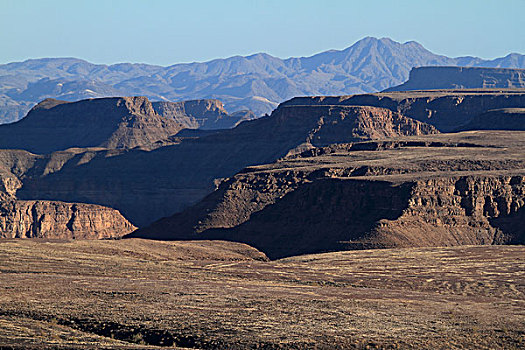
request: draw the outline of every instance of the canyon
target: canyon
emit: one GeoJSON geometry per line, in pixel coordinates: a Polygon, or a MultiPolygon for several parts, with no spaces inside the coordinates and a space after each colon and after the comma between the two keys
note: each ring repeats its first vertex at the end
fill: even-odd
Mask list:
{"type": "Polygon", "coordinates": [[[516,108],[525,103],[525,93],[516,91],[499,91],[467,92],[457,91],[397,92],[335,97],[313,97],[295,98],[283,104],[269,116],[241,123],[233,129],[221,130],[195,130],[194,134],[161,141],[155,146],[136,149],[82,149],[54,152],[27,170],[10,167],[5,175],[22,183],[16,192],[17,198],[27,200],[54,200],[99,204],[117,209],[136,226],[143,227],[159,219],[181,211],[196,203],[215,190],[218,184],[248,166],[272,163],[285,156],[336,143],[345,143],[413,135],[436,134],[441,131],[456,130],[471,122],[473,118],[493,109],[516,108]],[[53,164],[46,165],[47,159],[53,159],[53,164]],[[56,164],[55,159],[64,159],[56,164]]]}
{"type": "Polygon", "coordinates": [[[341,144],[315,148],[280,160],[275,163],[248,167],[220,185],[218,189],[193,207],[134,232],[128,236],[163,240],[198,239],[221,239],[247,243],[266,253],[272,259],[304,254],[343,250],[403,247],[525,243],[525,233],[519,223],[525,212],[525,132],[474,131],[460,133],[402,137],[386,140],[341,144]]]}
{"type": "Polygon", "coordinates": [[[321,107],[316,108],[306,107],[283,108],[274,112],[272,116],[242,123],[236,128],[222,131],[201,137],[187,138],[179,143],[151,150],[129,150],[117,155],[112,151],[98,150],[87,154],[77,154],[68,161],[61,164],[53,172],[30,175],[34,168],[19,176],[24,178],[15,195],[21,199],[43,199],[93,203],[116,208],[136,226],[146,225],[161,217],[170,215],[196,202],[212,191],[220,179],[231,176],[248,165],[269,163],[286,155],[317,145],[325,145],[335,142],[347,142],[391,135],[437,133],[435,128],[385,109],[369,107],[321,107]]]}
{"type": "MultiPolygon", "coordinates": [[[[489,89],[473,89],[388,92],[358,95],[297,97],[283,103],[269,115],[259,118],[249,111],[228,114],[220,100],[195,100],[180,102],[152,102],[146,97],[113,97],[70,102],[46,99],[31,110],[26,117],[16,123],[1,125],[0,178],[3,208],[3,236],[8,237],[49,237],[50,218],[57,218],[56,238],[104,238],[125,236],[138,227],[130,236],[160,239],[226,239],[250,243],[273,258],[321,251],[425,245],[499,244],[523,241],[523,237],[515,223],[523,214],[522,167],[525,94],[521,88],[489,89]],[[74,220],[85,223],[93,236],[71,230],[74,220]],[[316,198],[340,204],[342,217],[333,206],[315,204],[316,198]],[[26,221],[16,227],[14,223],[21,214],[31,212],[26,221]],[[114,220],[115,227],[103,226],[103,220],[114,220]],[[315,233],[325,227],[327,238],[315,233]],[[288,223],[277,220],[283,212],[288,223]],[[77,216],[81,211],[87,218],[80,220],[77,216]]],[[[473,68],[453,73],[471,78],[473,68]]],[[[503,70],[480,69],[498,75],[503,70]]],[[[429,74],[424,68],[417,76],[429,74]]]]}

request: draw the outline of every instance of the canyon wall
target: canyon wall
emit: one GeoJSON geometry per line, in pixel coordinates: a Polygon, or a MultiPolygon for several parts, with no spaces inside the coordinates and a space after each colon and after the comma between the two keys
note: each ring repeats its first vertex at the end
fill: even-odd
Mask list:
{"type": "Polygon", "coordinates": [[[57,239],[89,239],[118,238],[137,229],[115,209],[104,207],[98,205],[78,203],[69,203],[53,201],[29,201],[4,199],[0,201],[0,238],[34,238],[57,239]]]}
{"type": "Polygon", "coordinates": [[[222,182],[217,190],[198,203],[182,212],[160,220],[131,234],[130,237],[143,237],[159,239],[222,239],[242,242],[252,245],[272,258],[326,251],[374,248],[484,244],[525,243],[525,235],[519,221],[523,219],[525,200],[525,166],[523,132],[467,132],[463,133],[420,136],[394,141],[367,142],[312,149],[271,164],[248,167],[231,178],[222,182]]]}
{"type": "MultiPolygon", "coordinates": [[[[493,109],[512,108],[523,108],[525,104],[525,90],[474,90],[412,91],[389,92],[370,94],[329,97],[325,96],[305,97],[297,97],[283,103],[282,106],[343,105],[375,106],[388,109],[399,113],[404,116],[435,126],[440,132],[449,132],[465,130],[465,126],[469,124],[474,118],[493,109]]],[[[489,122],[484,125],[483,129],[505,129],[505,124],[493,124],[489,122]]],[[[525,130],[524,122],[519,130],[525,130]]]]}

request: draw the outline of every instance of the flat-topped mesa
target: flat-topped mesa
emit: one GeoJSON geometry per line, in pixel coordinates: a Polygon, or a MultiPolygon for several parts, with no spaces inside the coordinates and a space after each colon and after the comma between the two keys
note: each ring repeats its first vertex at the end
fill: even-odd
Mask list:
{"type": "Polygon", "coordinates": [[[177,102],[152,102],[153,107],[158,114],[164,117],[170,118],[183,125],[187,128],[197,128],[207,130],[222,129],[226,129],[234,127],[243,121],[257,118],[251,111],[238,112],[230,114],[226,111],[222,102],[216,99],[201,99],[199,100],[193,100],[177,102]]]}
{"type": "Polygon", "coordinates": [[[132,148],[143,145],[151,144],[159,140],[165,139],[181,130],[183,126],[171,119],[162,117],[155,112],[149,100],[145,97],[116,97],[112,98],[89,99],[76,102],[69,102],[50,99],[46,99],[32,109],[24,119],[14,123],[0,126],[0,148],[23,149],[36,153],[45,153],[77,147],[132,148]]]}
{"type": "MultiPolygon", "coordinates": [[[[442,132],[461,131],[463,126],[468,124],[477,116],[493,109],[510,108],[523,108],[525,104],[525,90],[499,90],[451,90],[417,91],[384,92],[380,93],[343,96],[325,96],[297,97],[285,102],[280,106],[305,105],[309,106],[316,105],[333,105],[372,106],[386,108],[406,116],[432,125],[442,132]]],[[[506,129],[505,125],[494,124],[491,129],[506,129]]],[[[519,130],[525,130],[524,123],[519,130]]]]}
{"type": "Polygon", "coordinates": [[[383,90],[383,92],[417,90],[467,89],[499,89],[503,88],[516,89],[521,89],[525,88],[525,69],[493,68],[467,67],[415,67],[410,71],[408,81],[403,84],[383,90]]]}

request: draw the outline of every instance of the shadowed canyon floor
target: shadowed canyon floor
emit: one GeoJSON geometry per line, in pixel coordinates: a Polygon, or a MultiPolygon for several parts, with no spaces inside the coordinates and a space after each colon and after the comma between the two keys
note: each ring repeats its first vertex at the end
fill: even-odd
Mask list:
{"type": "Polygon", "coordinates": [[[525,347],[525,248],[516,246],[471,246],[444,248],[389,249],[332,253],[294,257],[270,262],[260,253],[246,245],[224,242],[157,242],[132,239],[116,241],[55,241],[11,240],[0,243],[0,347],[8,349],[80,348],[99,347],[108,349],[170,347],[212,349],[243,349],[247,348],[282,349],[340,348],[491,349],[517,349],[525,347]]]}

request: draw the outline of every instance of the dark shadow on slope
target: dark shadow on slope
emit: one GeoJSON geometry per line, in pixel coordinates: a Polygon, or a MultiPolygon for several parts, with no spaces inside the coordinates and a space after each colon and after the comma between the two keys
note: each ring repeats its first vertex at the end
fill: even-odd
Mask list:
{"type": "Polygon", "coordinates": [[[407,206],[412,186],[411,184],[396,185],[382,181],[373,181],[326,179],[304,185],[275,203],[252,215],[248,221],[232,229],[209,229],[198,235],[202,239],[221,239],[246,243],[262,251],[271,259],[276,259],[296,255],[351,249],[360,249],[381,246],[381,242],[375,242],[371,232],[380,219],[394,220],[399,217],[407,206]]]}
{"type": "Polygon", "coordinates": [[[489,219],[490,225],[502,231],[504,239],[507,244],[525,244],[525,205],[512,214],[489,219]]]}

